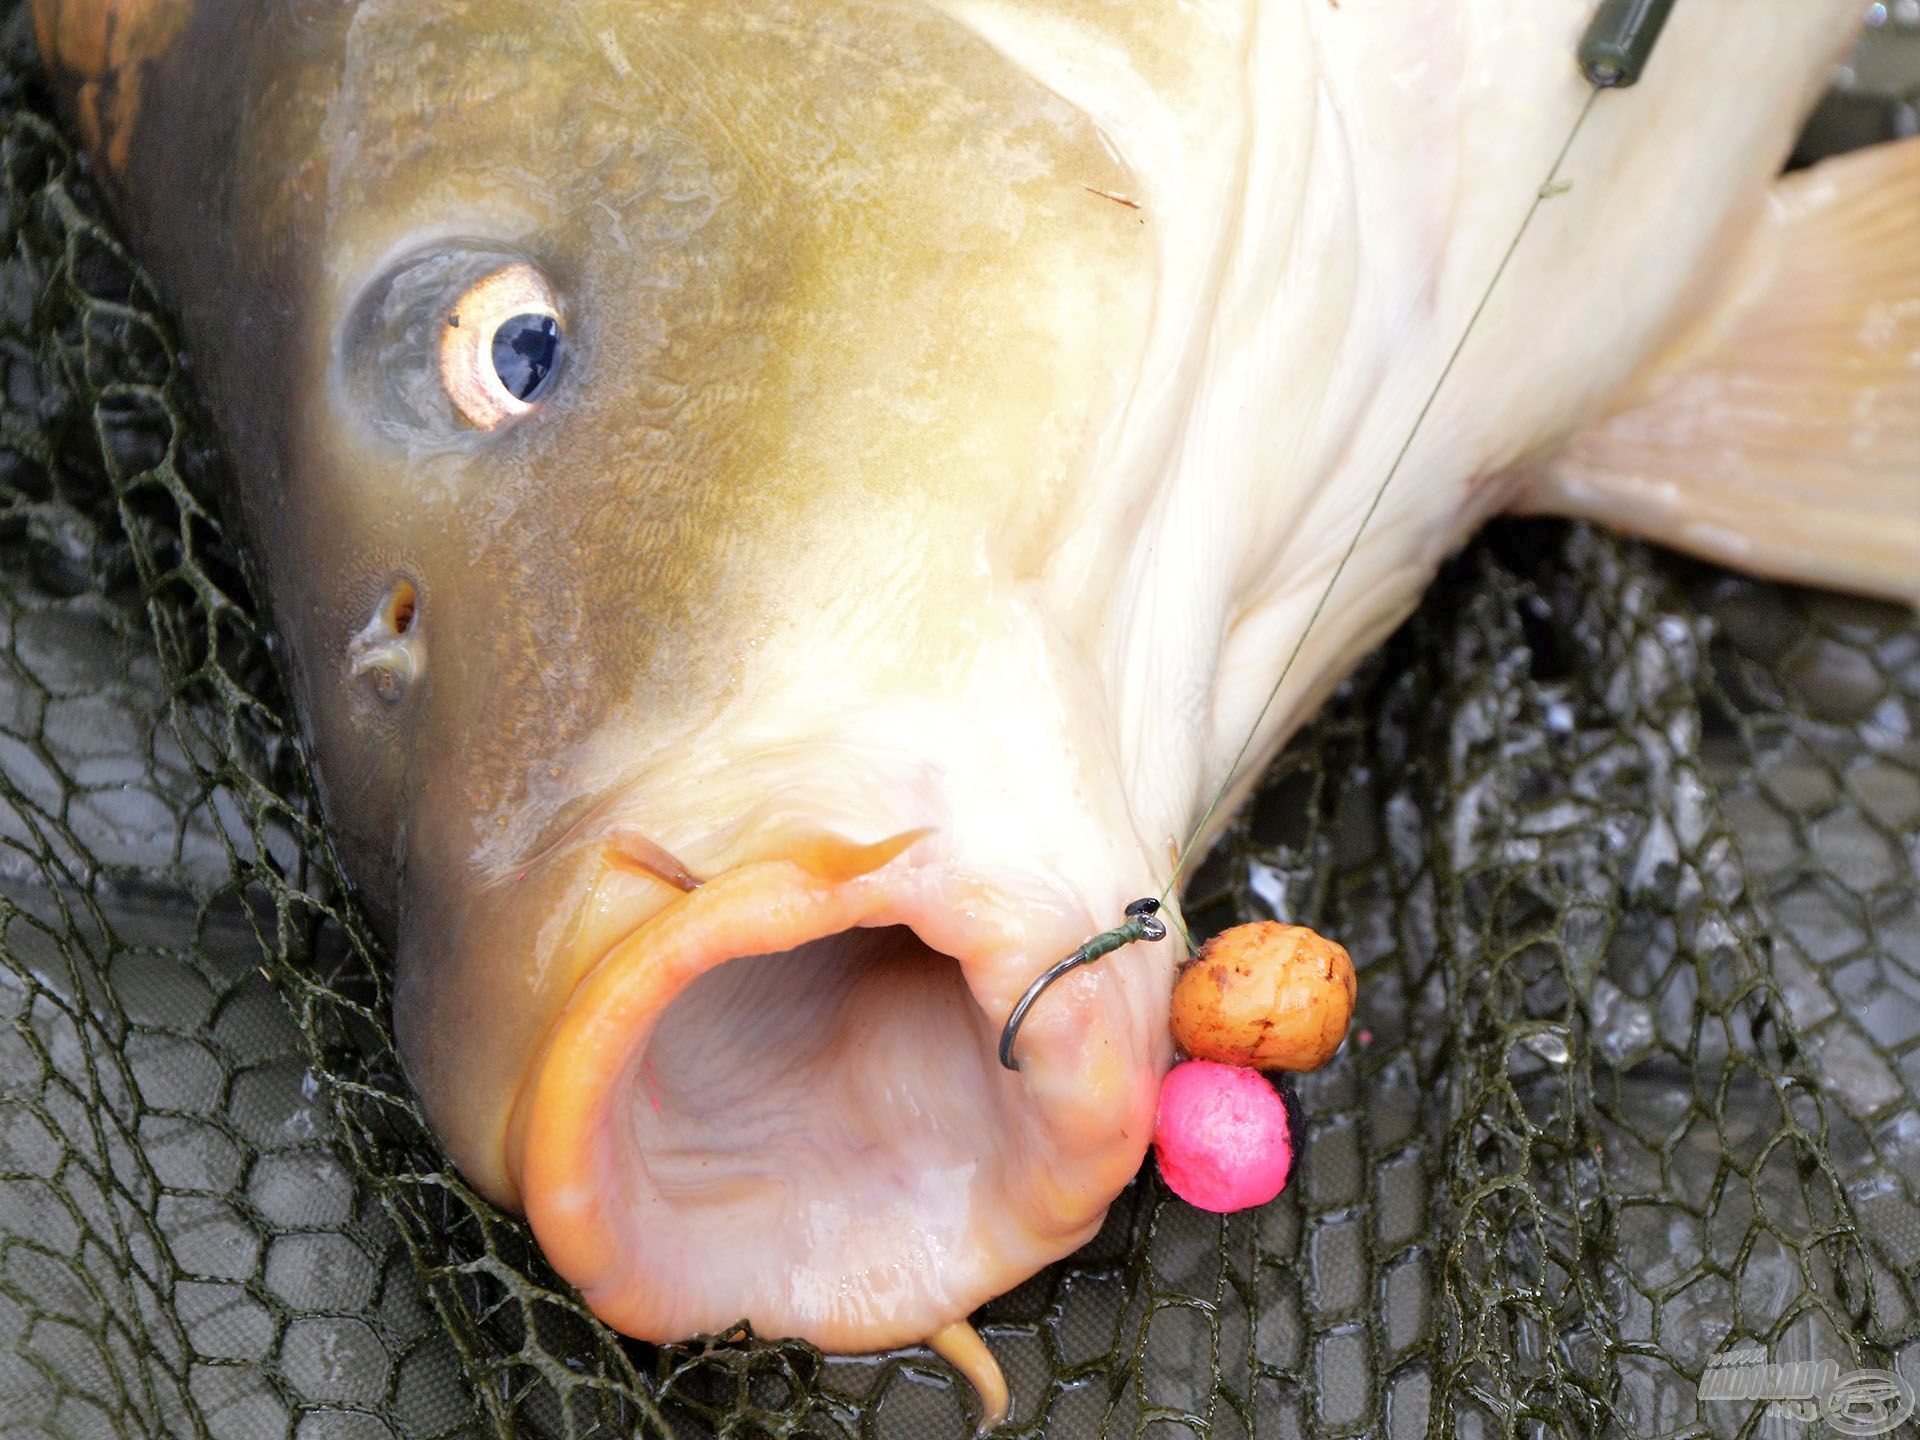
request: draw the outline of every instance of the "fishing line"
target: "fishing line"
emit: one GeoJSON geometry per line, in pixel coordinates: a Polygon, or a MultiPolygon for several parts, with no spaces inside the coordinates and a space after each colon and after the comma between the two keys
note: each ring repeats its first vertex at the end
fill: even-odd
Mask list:
{"type": "MultiPolygon", "coordinates": [[[[1009,1070],[1019,1069],[1011,1050],[1022,1022],[1045,989],[1069,972],[1139,940],[1158,940],[1166,931],[1161,919],[1172,921],[1190,955],[1198,953],[1181,919],[1165,908],[1209,823],[1225,799],[1264,722],[1353,557],[1541,207],[1571,187],[1560,180],[1561,169],[1604,88],[1633,82],[1652,42],[1646,38],[1631,78],[1614,77],[1594,84],[1484,290],[1309,615],[1307,621],[1206,808],[1176,855],[1174,867],[1158,897],[1136,901],[1128,907],[1126,923],[1090,939],[1071,955],[1047,969],[1031,983],[1004,1024],[999,1043],[999,1061],[1009,1070]]],[[[1645,32],[1648,10],[1665,11],[1661,0],[1639,0],[1628,17],[1639,29],[1633,37],[1636,48],[1645,32]]],[[[1598,29],[1608,7],[1603,6],[1593,28],[1598,29]]]]}
{"type": "MultiPolygon", "coordinates": [[[[1357,548],[1541,206],[1571,187],[1558,179],[1565,160],[1603,90],[1632,86],[1640,79],[1677,0],[1601,0],[1575,52],[1578,65],[1592,88],[1498,265],[1313,609],[1307,622],[1212,798],[1177,855],[1173,871],[1157,899],[1163,907],[1191,859],[1193,849],[1230,789],[1242,762],[1357,548]]],[[[1195,948],[1181,921],[1169,913],[1191,955],[1195,948]]]]}
{"type": "MultiPolygon", "coordinates": [[[[1570,188],[1559,180],[1561,168],[1602,91],[1596,88],[1590,92],[1480,298],[1314,606],[1306,624],[1255,717],[1216,791],[1176,857],[1174,868],[1158,898],[1164,906],[1191,859],[1198,841],[1233,785],[1236,776],[1257,735],[1385,497],[1533,221],[1542,206],[1570,188]]],[[[1181,928],[1191,954],[1192,942],[1181,928]]]]}

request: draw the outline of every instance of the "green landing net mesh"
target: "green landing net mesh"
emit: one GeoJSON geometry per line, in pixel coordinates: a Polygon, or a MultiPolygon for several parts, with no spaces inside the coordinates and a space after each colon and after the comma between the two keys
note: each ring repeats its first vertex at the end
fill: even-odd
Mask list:
{"type": "MultiPolygon", "coordinates": [[[[1749,581],[1574,525],[1502,524],[1450,566],[1419,613],[1287,752],[1192,890],[1199,928],[1270,915],[1308,922],[1348,943],[1362,971],[1354,1036],[1335,1064],[1297,1085],[1303,1151],[1289,1192],[1262,1211],[1221,1221],[1173,1201],[1148,1166],[1091,1247],[991,1305],[980,1320],[1016,1395],[1010,1434],[1245,1437],[1817,1434],[1750,1401],[1700,1400],[1702,1367],[1736,1338],[1792,1359],[1920,1371],[1920,630],[1907,612],[1749,581]]],[[[963,1436],[973,1423],[968,1389],[928,1354],[850,1360],[740,1335],[663,1349],[627,1344],[598,1325],[544,1266],[520,1223],[484,1205],[443,1162],[397,1074],[380,947],[342,894],[259,619],[207,498],[216,469],[171,337],[50,117],[21,14],[9,7],[0,77],[0,1368],[0,1436],[342,1440],[456,1436],[963,1436]]],[[[1843,138],[1914,113],[1855,85],[1821,122],[1843,138]]],[[[1886,33],[1920,61],[1920,18],[1896,6],[1886,33]]]]}

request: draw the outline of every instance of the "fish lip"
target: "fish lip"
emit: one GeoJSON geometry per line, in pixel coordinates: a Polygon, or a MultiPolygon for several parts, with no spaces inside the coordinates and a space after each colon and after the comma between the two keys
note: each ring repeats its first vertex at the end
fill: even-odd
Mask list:
{"type": "MultiPolygon", "coordinates": [[[[550,1263],[605,1321],[627,1334],[663,1343],[734,1323],[741,1311],[691,1317],[631,1278],[646,1265],[622,1239],[657,1228],[673,1205],[653,1189],[643,1163],[621,1164],[620,1108],[633,1093],[658,1020],[694,980],[736,958],[782,952],[858,928],[905,927],[925,946],[957,961],[975,1003],[996,1033],[1030,972],[1037,973],[1059,949],[1096,927],[1074,909],[1052,914],[1033,957],[1001,976],[1008,935],[986,886],[901,857],[928,832],[910,832],[870,847],[838,846],[866,861],[838,869],[813,857],[757,860],[728,869],[660,906],[617,939],[589,966],[548,1028],[511,1109],[506,1135],[506,1173],[550,1263]]],[[[961,1280],[939,1323],[963,1317],[976,1306],[1092,1237],[1109,1204],[1143,1159],[1151,1118],[1150,1096],[1145,1115],[1133,1115],[1116,1164],[1109,1155],[1090,1184],[1085,1174],[1040,1182],[1041,1199],[1025,1215],[1033,1252],[989,1267],[990,1279],[961,1280]]],[[[869,1350],[922,1341],[939,1326],[910,1317],[895,1326],[774,1327],[837,1350],[869,1350]]],[[[1017,1074],[995,1070],[996,1083],[1020,1091],[1038,1127],[1071,1131],[1085,1104],[1035,1087],[1047,1070],[1038,1063],[1017,1074]]],[[[1090,1147],[1058,1145],[1058,1160],[1069,1169],[1090,1147]]]]}

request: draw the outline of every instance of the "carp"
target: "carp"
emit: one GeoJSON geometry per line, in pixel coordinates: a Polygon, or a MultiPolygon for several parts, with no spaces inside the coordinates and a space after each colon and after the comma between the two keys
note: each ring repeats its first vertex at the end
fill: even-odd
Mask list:
{"type": "Polygon", "coordinates": [[[1174,946],[1137,946],[1064,979],[1025,1021],[1017,1071],[996,1064],[995,1039],[1029,981],[1140,897],[1164,891],[1293,729],[1413,606],[1438,565],[1492,515],[1519,510],[1589,517],[1767,575],[1920,598],[1920,147],[1905,141],[1778,178],[1784,156],[1862,16],[1860,0],[1682,0],[1635,86],[1597,94],[1573,61],[1594,0],[573,0],[35,0],[42,55],[119,221],[174,312],[237,476],[232,508],[279,633],[337,847],[396,953],[395,1025],[407,1072],[451,1158],[486,1197],[525,1213],[548,1259],[610,1325],[661,1342],[737,1323],[851,1352],[932,1340],[1005,1401],[969,1313],[1088,1240],[1147,1152],[1169,1041],[1174,946]]]}

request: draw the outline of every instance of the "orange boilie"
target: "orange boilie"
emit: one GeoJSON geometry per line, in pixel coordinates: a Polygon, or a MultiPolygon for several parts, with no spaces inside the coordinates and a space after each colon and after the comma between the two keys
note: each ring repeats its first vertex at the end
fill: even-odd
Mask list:
{"type": "Polygon", "coordinates": [[[1173,995],[1171,1020],[1175,1041],[1194,1058],[1263,1070],[1308,1071],[1324,1065],[1337,1050],[1346,1033],[1356,995],[1354,969],[1347,950],[1310,929],[1268,921],[1236,926],[1210,939],[1180,977],[1173,995]]]}

